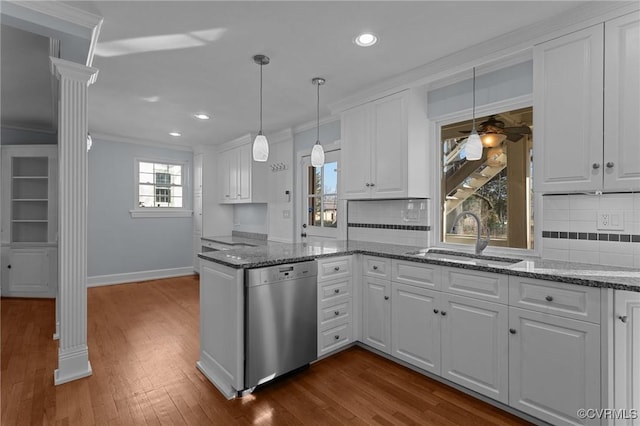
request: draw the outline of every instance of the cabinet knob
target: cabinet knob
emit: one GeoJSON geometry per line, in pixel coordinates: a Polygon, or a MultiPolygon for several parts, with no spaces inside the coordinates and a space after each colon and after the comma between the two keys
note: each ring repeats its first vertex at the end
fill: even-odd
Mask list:
{"type": "Polygon", "coordinates": [[[226,194],[225,197],[228,198],[231,196],[228,194],[226,194]]]}
{"type": "Polygon", "coordinates": [[[614,163],[612,162],[607,162],[606,165],[607,168],[612,168],[614,167],[614,163]]]}
{"type": "Polygon", "coordinates": [[[335,289],[334,292],[335,293],[337,294],[340,293],[340,289],[335,289]]]}
{"type": "Polygon", "coordinates": [[[446,311],[442,311],[439,313],[443,316],[446,316],[446,311]]]}
{"type": "Polygon", "coordinates": [[[334,315],[337,316],[339,316],[340,312],[338,311],[334,311],[334,315]]]}
{"type": "Polygon", "coordinates": [[[618,320],[619,318],[621,322],[625,323],[627,322],[627,318],[629,318],[625,315],[623,316],[618,316],[618,320]]]}
{"type": "Polygon", "coordinates": [[[338,266],[334,267],[335,272],[336,271],[339,271],[341,269],[339,268],[341,267],[338,266]]]}
{"type": "Polygon", "coordinates": [[[374,265],[372,268],[374,271],[377,270],[378,270],[378,266],[374,265]]]}
{"type": "Polygon", "coordinates": [[[376,185],[373,183],[371,183],[370,186],[373,187],[376,185]]]}
{"type": "Polygon", "coordinates": [[[549,295],[548,294],[545,298],[545,300],[549,302],[553,301],[553,297],[549,295]]]}
{"type": "Polygon", "coordinates": [[[593,163],[592,168],[594,169],[598,169],[600,168],[600,164],[598,163],[593,163]]]}
{"type": "Polygon", "coordinates": [[[335,340],[339,340],[340,338],[340,336],[339,335],[335,335],[334,338],[335,340]]]}
{"type": "Polygon", "coordinates": [[[512,334],[516,334],[517,331],[515,330],[517,329],[511,328],[510,327],[509,332],[512,334]]]}
{"type": "Polygon", "coordinates": [[[433,309],[433,312],[436,314],[440,313],[439,312],[439,310],[437,309],[433,309]]]}
{"type": "Polygon", "coordinates": [[[366,183],[365,185],[366,187],[370,187],[372,185],[370,183],[366,183]]]}
{"type": "Polygon", "coordinates": [[[6,266],[8,267],[6,268],[11,269],[11,265],[10,264],[6,266]]]}
{"type": "Polygon", "coordinates": [[[384,296],[384,300],[389,300],[389,296],[384,296]]]}

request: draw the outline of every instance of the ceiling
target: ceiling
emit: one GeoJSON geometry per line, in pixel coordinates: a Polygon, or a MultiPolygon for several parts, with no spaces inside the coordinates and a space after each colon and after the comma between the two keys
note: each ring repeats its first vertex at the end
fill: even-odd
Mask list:
{"type": "MultiPolygon", "coordinates": [[[[122,139],[193,146],[222,143],[259,129],[259,68],[251,56],[261,53],[270,57],[271,63],[263,68],[264,88],[264,131],[266,135],[282,129],[314,121],[316,114],[316,89],[310,80],[317,76],[327,79],[320,92],[320,116],[329,116],[329,105],[392,77],[474,45],[564,13],[585,3],[568,1],[406,1],[256,1],[137,1],[74,2],[66,2],[104,18],[93,64],[99,71],[97,82],[89,89],[89,128],[92,133],[122,139]],[[377,45],[367,48],[358,47],[351,40],[361,31],[372,31],[380,38],[377,45]],[[192,117],[201,112],[211,115],[211,120],[202,121],[192,117]],[[171,130],[183,133],[181,138],[169,136],[171,130]]],[[[42,128],[51,123],[51,99],[51,83],[48,64],[49,46],[47,39],[2,27],[2,125],[42,128]]]]}

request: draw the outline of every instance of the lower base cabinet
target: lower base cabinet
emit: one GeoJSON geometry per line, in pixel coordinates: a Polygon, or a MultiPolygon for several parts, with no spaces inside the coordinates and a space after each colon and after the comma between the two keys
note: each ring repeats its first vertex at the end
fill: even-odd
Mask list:
{"type": "Polygon", "coordinates": [[[640,292],[616,290],[614,294],[614,314],[612,319],[614,326],[614,403],[616,409],[625,410],[628,417],[637,417],[635,418],[619,418],[615,420],[615,426],[640,426],[640,292]],[[631,412],[636,409],[636,416],[631,412]]]}
{"type": "Polygon", "coordinates": [[[362,284],[363,305],[362,308],[362,337],[363,343],[388,354],[391,354],[391,303],[390,298],[391,294],[391,285],[390,281],[383,279],[364,276],[362,284]]]}
{"type": "Polygon", "coordinates": [[[441,306],[442,334],[441,338],[442,356],[442,377],[506,404],[509,400],[508,377],[508,309],[506,305],[443,293],[441,306]]]}
{"type": "Polygon", "coordinates": [[[509,325],[510,329],[509,352],[509,405],[521,411],[556,425],[600,424],[600,419],[582,419],[577,416],[580,409],[597,408],[601,406],[600,383],[600,325],[517,308],[509,308],[509,325]]]}
{"type": "Polygon", "coordinates": [[[57,247],[38,247],[28,248],[2,248],[2,296],[17,297],[33,297],[52,298],[56,296],[57,288],[57,247]]]}

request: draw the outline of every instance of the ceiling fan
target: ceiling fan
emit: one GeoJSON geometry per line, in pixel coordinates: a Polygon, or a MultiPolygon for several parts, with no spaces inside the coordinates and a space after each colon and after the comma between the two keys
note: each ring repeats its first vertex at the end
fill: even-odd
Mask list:
{"type": "MultiPolygon", "coordinates": [[[[479,124],[478,129],[478,133],[481,137],[485,146],[494,146],[506,139],[512,142],[517,142],[525,135],[529,135],[532,133],[530,127],[525,125],[509,127],[505,127],[505,123],[503,121],[496,119],[496,115],[491,115],[487,120],[479,124]],[[490,143],[491,135],[503,135],[496,139],[495,137],[490,143]],[[486,138],[487,143],[484,142],[486,138]]],[[[463,130],[459,133],[469,134],[472,130],[463,130]]]]}

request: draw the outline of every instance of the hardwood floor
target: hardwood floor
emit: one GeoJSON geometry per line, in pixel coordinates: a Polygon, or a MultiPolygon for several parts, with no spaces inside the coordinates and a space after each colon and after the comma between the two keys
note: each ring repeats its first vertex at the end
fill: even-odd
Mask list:
{"type": "Polygon", "coordinates": [[[195,367],[199,350],[199,309],[197,277],[182,277],[139,283],[92,288],[88,290],[88,343],[93,376],[59,386],[53,386],[53,372],[57,365],[57,342],[51,339],[54,331],[54,300],[1,299],[1,421],[2,425],[243,425],[334,425],[341,424],[414,425],[523,425],[527,422],[360,348],[355,347],[314,364],[308,369],[270,384],[243,398],[227,401],[195,367]]]}

